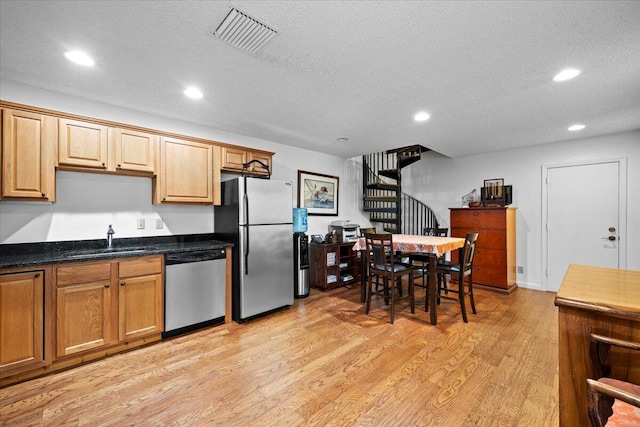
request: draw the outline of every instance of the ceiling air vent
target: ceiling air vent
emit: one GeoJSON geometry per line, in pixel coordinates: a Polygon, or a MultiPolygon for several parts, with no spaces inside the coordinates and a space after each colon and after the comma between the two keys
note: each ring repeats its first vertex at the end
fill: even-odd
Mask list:
{"type": "Polygon", "coordinates": [[[255,54],[269,42],[277,33],[275,30],[242,12],[237,9],[233,8],[217,28],[214,33],[219,39],[239,49],[255,54]]]}

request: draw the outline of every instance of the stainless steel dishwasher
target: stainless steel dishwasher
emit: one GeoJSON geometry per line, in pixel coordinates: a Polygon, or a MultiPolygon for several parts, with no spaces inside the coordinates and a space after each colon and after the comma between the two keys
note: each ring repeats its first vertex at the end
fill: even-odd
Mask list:
{"type": "Polygon", "coordinates": [[[226,260],[225,249],[214,249],[216,250],[195,251],[165,254],[165,331],[162,337],[169,337],[214,324],[224,322],[225,311],[226,273],[226,260]]]}

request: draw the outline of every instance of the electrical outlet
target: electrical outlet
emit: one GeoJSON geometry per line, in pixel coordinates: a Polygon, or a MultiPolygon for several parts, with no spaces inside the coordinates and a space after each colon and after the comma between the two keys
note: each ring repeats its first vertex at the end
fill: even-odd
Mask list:
{"type": "Polygon", "coordinates": [[[157,218],[156,221],[156,229],[162,229],[163,227],[163,220],[161,218],[157,218]]]}
{"type": "Polygon", "coordinates": [[[137,219],[137,229],[145,229],[145,219],[137,219]]]}
{"type": "Polygon", "coordinates": [[[517,269],[517,273],[520,274],[524,274],[524,267],[522,266],[518,266],[517,269]]]}

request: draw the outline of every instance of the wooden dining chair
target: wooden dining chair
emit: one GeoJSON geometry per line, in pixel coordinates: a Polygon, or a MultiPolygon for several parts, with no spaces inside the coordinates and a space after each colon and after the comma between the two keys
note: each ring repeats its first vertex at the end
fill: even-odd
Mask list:
{"type": "MultiPolygon", "coordinates": [[[[458,262],[442,262],[437,265],[437,274],[443,276],[443,286],[438,280],[437,300],[439,304],[441,298],[447,299],[451,299],[459,301],[464,323],[468,323],[465,299],[468,295],[470,302],[473,314],[477,314],[474,300],[473,291],[473,262],[476,243],[479,233],[468,233],[465,239],[464,246],[459,249],[458,258],[458,262]],[[458,288],[451,288],[446,282],[446,275],[457,276],[458,288]],[[457,293],[457,297],[448,295],[449,292],[457,293]],[[465,285],[465,278],[468,278],[466,286],[465,285]]],[[[425,310],[428,310],[428,297],[425,303],[425,310]]]]}
{"type": "Polygon", "coordinates": [[[366,259],[369,270],[367,280],[368,284],[368,288],[365,313],[369,314],[372,295],[383,295],[385,304],[390,305],[390,321],[393,325],[395,314],[395,304],[398,300],[405,299],[409,299],[411,314],[415,313],[415,309],[413,275],[414,268],[400,263],[395,260],[393,248],[392,234],[366,234],[366,249],[365,253],[366,259]],[[402,281],[401,279],[404,275],[408,275],[408,289],[407,294],[403,296],[401,292],[402,281]],[[382,280],[383,287],[374,287],[374,283],[378,284],[382,280]]]}
{"type": "MultiPolygon", "coordinates": [[[[418,253],[409,255],[410,264],[416,268],[416,272],[420,273],[422,277],[421,284],[415,285],[425,289],[427,288],[428,265],[430,254],[424,254],[418,253]]],[[[423,230],[423,235],[429,236],[448,237],[448,228],[443,228],[425,227],[423,230]]],[[[438,262],[442,262],[444,259],[444,255],[438,258],[438,262]]],[[[438,276],[439,284],[442,277],[438,276]]]]}
{"type": "Polygon", "coordinates": [[[611,377],[610,351],[612,346],[634,352],[640,352],[640,343],[616,339],[596,334],[591,334],[591,347],[590,352],[593,370],[593,378],[587,379],[587,407],[589,420],[592,427],[613,426],[640,426],[640,386],[629,382],[616,379],[611,377]]]}

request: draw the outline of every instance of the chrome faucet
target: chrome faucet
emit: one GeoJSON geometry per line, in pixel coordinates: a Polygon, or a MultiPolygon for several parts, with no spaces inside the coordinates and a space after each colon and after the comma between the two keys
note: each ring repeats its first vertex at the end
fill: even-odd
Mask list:
{"type": "Polygon", "coordinates": [[[111,248],[113,243],[113,234],[115,234],[114,229],[113,231],[112,225],[109,225],[109,226],[107,234],[107,248],[111,248]]]}

